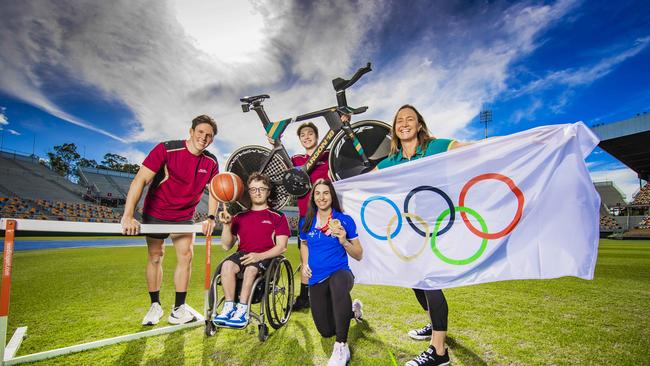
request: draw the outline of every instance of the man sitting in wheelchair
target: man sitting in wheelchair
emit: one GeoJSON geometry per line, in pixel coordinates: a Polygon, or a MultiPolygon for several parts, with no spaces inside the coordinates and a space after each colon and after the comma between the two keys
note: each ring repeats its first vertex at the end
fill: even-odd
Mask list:
{"type": "Polygon", "coordinates": [[[283,213],[269,208],[268,199],[271,193],[271,186],[269,178],[262,174],[255,172],[248,177],[247,186],[251,201],[251,209],[231,216],[224,210],[219,215],[219,219],[223,226],[221,237],[221,245],[227,251],[239,240],[239,246],[237,251],[224,260],[220,272],[225,301],[222,311],[212,320],[215,325],[223,325],[233,327],[243,327],[247,325],[249,320],[249,309],[252,289],[256,276],[267,268],[273,258],[285,253],[290,232],[287,219],[283,213]],[[235,298],[237,274],[243,270],[243,278],[237,304],[235,298]]]}

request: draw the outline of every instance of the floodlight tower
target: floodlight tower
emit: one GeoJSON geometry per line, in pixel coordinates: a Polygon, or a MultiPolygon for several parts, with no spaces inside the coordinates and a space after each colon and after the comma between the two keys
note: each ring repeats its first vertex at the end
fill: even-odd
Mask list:
{"type": "Polygon", "coordinates": [[[489,109],[485,104],[479,114],[479,116],[480,122],[484,124],[485,128],[485,137],[487,140],[488,136],[488,123],[492,123],[492,111],[493,110],[489,109]]]}

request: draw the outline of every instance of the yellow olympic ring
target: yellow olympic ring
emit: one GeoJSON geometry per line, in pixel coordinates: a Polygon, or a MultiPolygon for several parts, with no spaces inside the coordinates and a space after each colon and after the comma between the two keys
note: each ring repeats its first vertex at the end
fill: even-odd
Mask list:
{"type": "Polygon", "coordinates": [[[427,239],[430,233],[429,227],[426,221],[418,215],[410,213],[402,213],[402,216],[413,219],[417,220],[425,229],[424,243],[422,247],[414,254],[409,256],[401,254],[394,245],[392,241],[391,235],[391,230],[393,225],[398,218],[398,215],[393,215],[388,224],[387,231],[387,241],[391,249],[396,256],[401,259],[405,261],[409,261],[414,259],[420,255],[424,250],[427,246],[428,242],[427,239]]]}

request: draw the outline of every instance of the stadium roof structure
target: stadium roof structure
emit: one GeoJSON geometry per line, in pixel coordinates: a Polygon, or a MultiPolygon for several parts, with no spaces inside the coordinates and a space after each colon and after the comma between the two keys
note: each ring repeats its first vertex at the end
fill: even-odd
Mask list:
{"type": "Polygon", "coordinates": [[[612,123],[596,125],[591,128],[594,133],[601,139],[599,146],[637,173],[639,178],[648,181],[650,176],[650,113],[645,112],[632,118],[612,123]]]}

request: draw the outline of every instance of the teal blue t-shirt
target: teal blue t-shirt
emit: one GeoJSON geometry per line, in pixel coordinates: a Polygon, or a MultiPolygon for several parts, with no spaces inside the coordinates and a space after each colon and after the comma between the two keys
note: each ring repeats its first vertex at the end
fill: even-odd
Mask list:
{"type": "Polygon", "coordinates": [[[378,169],[382,169],[414,160],[427,156],[429,156],[448,151],[451,144],[454,140],[448,139],[434,139],[429,142],[424,153],[423,153],[421,148],[418,146],[414,155],[410,159],[403,156],[402,149],[399,149],[396,154],[390,155],[379,163],[376,167],[378,169]]]}

